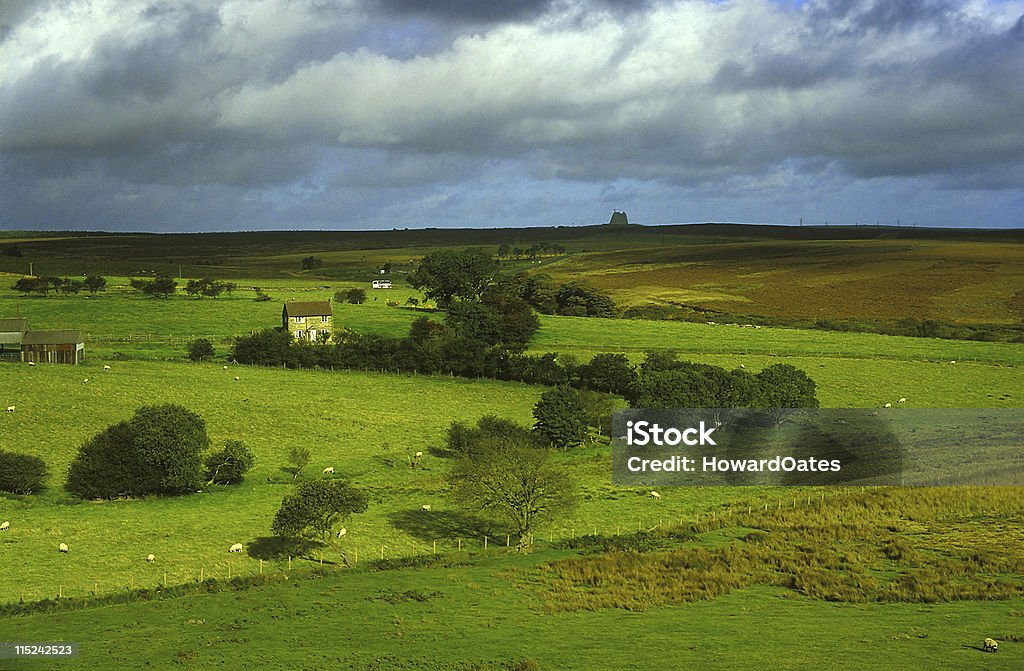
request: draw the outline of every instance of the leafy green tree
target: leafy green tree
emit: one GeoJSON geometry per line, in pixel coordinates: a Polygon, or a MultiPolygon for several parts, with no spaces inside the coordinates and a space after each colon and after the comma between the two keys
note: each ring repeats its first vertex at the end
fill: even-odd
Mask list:
{"type": "Polygon", "coordinates": [[[310,256],[302,259],[301,264],[302,270],[309,270],[319,268],[323,266],[323,262],[321,258],[310,256]]]}
{"type": "Polygon", "coordinates": [[[351,304],[361,304],[365,302],[367,297],[366,291],[361,288],[353,288],[348,290],[345,296],[346,301],[351,304]]]}
{"type": "Polygon", "coordinates": [[[154,280],[145,281],[141,286],[142,293],[158,298],[165,299],[176,292],[178,284],[173,278],[165,275],[158,275],[154,280]]]}
{"type": "Polygon", "coordinates": [[[188,358],[196,363],[213,357],[215,353],[213,345],[209,339],[199,338],[190,343],[188,349],[188,358]]]}
{"type": "Polygon", "coordinates": [[[56,288],[64,295],[77,294],[85,287],[84,281],[67,278],[59,278],[56,288]]]}
{"type": "Polygon", "coordinates": [[[816,383],[803,371],[788,364],[775,364],[764,369],[755,375],[759,387],[757,406],[768,410],[777,425],[786,414],[782,409],[801,408],[819,408],[819,402],[816,396],[816,383]]]}
{"type": "Polygon", "coordinates": [[[236,484],[242,481],[245,474],[251,469],[255,462],[255,455],[242,441],[230,439],[225,441],[223,448],[207,456],[205,460],[205,475],[208,484],[236,484]]]}
{"type": "Polygon", "coordinates": [[[478,249],[469,249],[462,251],[444,250],[427,255],[421,260],[416,269],[409,277],[410,284],[415,288],[423,290],[427,298],[434,300],[442,307],[447,307],[456,299],[477,300],[494,278],[499,267],[499,262],[486,251],[478,249]]]}
{"type": "Polygon", "coordinates": [[[268,366],[279,366],[287,361],[291,337],[286,331],[276,328],[262,330],[247,336],[236,337],[232,349],[231,358],[243,364],[252,364],[268,366]]]}
{"type": "Polygon", "coordinates": [[[570,387],[562,386],[550,390],[542,394],[533,411],[535,420],[534,431],[544,442],[558,449],[579,445],[587,436],[586,414],[579,393],[570,387]]]}
{"type": "Polygon", "coordinates": [[[27,295],[31,293],[37,293],[43,296],[48,296],[51,290],[59,288],[62,283],[61,278],[46,276],[39,276],[37,277],[25,277],[18,279],[12,287],[15,290],[27,295]]]}
{"type": "Polygon", "coordinates": [[[624,354],[617,354],[605,353],[594,356],[589,363],[579,367],[578,372],[581,385],[585,388],[597,391],[609,392],[628,397],[632,394],[638,381],[637,373],[624,354]]]}
{"type": "Polygon", "coordinates": [[[85,287],[92,295],[104,290],[107,286],[107,281],[105,277],[97,275],[88,275],[84,281],[85,287]]]}
{"type": "Polygon", "coordinates": [[[48,473],[45,462],[37,456],[4,451],[0,449],[0,492],[6,492],[14,494],[33,494],[43,489],[45,480],[48,473]]]}
{"type": "Polygon", "coordinates": [[[168,495],[182,494],[196,490],[201,482],[201,455],[209,445],[204,421],[198,416],[177,404],[140,407],[131,419],[109,427],[82,445],[69,470],[66,487],[69,492],[82,498],[114,498],[119,496],[168,495]]]}
{"type": "Polygon", "coordinates": [[[442,323],[425,316],[417,319],[410,325],[409,338],[415,342],[421,344],[433,339],[444,336],[448,333],[448,328],[442,323]]]}
{"type": "Polygon", "coordinates": [[[285,496],[273,520],[271,528],[275,535],[291,538],[305,538],[317,540],[337,550],[347,563],[347,557],[335,542],[334,533],[335,526],[347,520],[351,515],[366,512],[368,505],[368,497],[366,493],[343,480],[314,479],[299,483],[294,493],[285,496]]]}
{"type": "Polygon", "coordinates": [[[617,309],[611,298],[606,294],[583,282],[574,281],[562,285],[556,295],[557,310],[559,314],[571,316],[602,317],[610,318],[617,316],[617,309]]]}
{"type": "Polygon", "coordinates": [[[450,472],[448,479],[453,497],[459,505],[475,512],[482,510],[489,512],[511,526],[519,538],[518,549],[523,550],[529,546],[531,533],[540,525],[571,513],[577,502],[576,487],[567,469],[555,462],[553,449],[540,448],[528,441],[506,439],[490,443],[483,452],[463,457],[450,472]]]}
{"type": "Polygon", "coordinates": [[[484,452],[496,442],[509,440],[519,443],[534,443],[534,437],[528,429],[510,420],[491,415],[482,416],[477,422],[475,426],[470,426],[462,422],[455,422],[450,425],[446,435],[446,445],[449,452],[455,456],[475,456],[484,452]]]}

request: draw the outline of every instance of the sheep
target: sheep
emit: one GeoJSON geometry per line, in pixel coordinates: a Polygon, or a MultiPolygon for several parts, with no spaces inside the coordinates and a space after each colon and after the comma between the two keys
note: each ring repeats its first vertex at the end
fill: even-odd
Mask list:
{"type": "Polygon", "coordinates": [[[239,376],[235,376],[234,379],[235,381],[239,381],[240,379],[240,377],[239,376]]]}
{"type": "Polygon", "coordinates": [[[325,474],[334,474],[335,470],[333,466],[331,466],[323,469],[322,473],[325,474]]]}
{"type": "Polygon", "coordinates": [[[661,496],[659,492],[653,490],[649,492],[649,494],[652,499],[659,500],[661,499],[661,496]]]}
{"type": "Polygon", "coordinates": [[[998,642],[991,638],[985,638],[983,644],[983,651],[990,652],[998,652],[998,642]]]}
{"type": "Polygon", "coordinates": [[[243,545],[240,543],[236,543],[231,545],[228,551],[230,553],[241,553],[243,550],[243,545]]]}
{"type": "Polygon", "coordinates": [[[424,511],[429,511],[433,510],[431,504],[425,504],[421,506],[421,510],[424,511]]]}
{"type": "Polygon", "coordinates": [[[27,363],[29,364],[27,365],[35,367],[34,366],[36,365],[34,361],[31,361],[27,363]]]}
{"type": "Polygon", "coordinates": [[[898,401],[899,404],[904,404],[907,402],[907,398],[905,397],[901,397],[898,401]]]}
{"type": "Polygon", "coordinates": [[[88,377],[87,379],[86,377],[83,381],[83,383],[88,383],[89,381],[88,377]]]}
{"type": "Polygon", "coordinates": [[[7,406],[6,411],[6,412],[11,413],[15,412],[16,406],[12,405],[11,406],[7,406]]]}
{"type": "Polygon", "coordinates": [[[223,368],[223,370],[228,370],[228,366],[226,365],[224,365],[223,368]]]}
{"type": "Polygon", "coordinates": [[[151,553],[147,555],[146,560],[147,562],[151,563],[155,561],[155,555],[151,553]]]}
{"type": "Polygon", "coordinates": [[[104,365],[103,368],[103,370],[108,371],[106,370],[111,370],[111,367],[108,365],[104,365]]]}
{"type": "Polygon", "coordinates": [[[890,408],[892,407],[892,403],[890,402],[888,402],[883,405],[884,408],[890,408]]]}
{"type": "Polygon", "coordinates": [[[10,523],[9,521],[5,521],[2,523],[0,523],[0,531],[5,531],[9,529],[10,527],[10,523]]]}
{"type": "Polygon", "coordinates": [[[948,362],[950,363],[948,364],[956,364],[956,360],[952,360],[948,362]]]}
{"type": "Polygon", "coordinates": [[[421,451],[417,451],[414,456],[417,458],[419,458],[423,456],[423,452],[421,451]]]}
{"type": "Polygon", "coordinates": [[[347,528],[342,527],[337,533],[337,538],[340,539],[344,537],[347,533],[347,528]]]}
{"type": "Polygon", "coordinates": [[[61,542],[58,547],[58,551],[61,553],[68,553],[69,551],[69,547],[65,543],[61,542]]]}

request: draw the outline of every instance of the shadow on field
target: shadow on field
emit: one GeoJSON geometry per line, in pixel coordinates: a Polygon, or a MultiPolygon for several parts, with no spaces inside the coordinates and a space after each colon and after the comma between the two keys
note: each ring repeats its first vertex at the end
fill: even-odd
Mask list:
{"type": "Polygon", "coordinates": [[[299,557],[311,555],[314,550],[324,545],[320,542],[304,539],[293,539],[276,536],[260,537],[248,544],[247,552],[250,557],[267,561],[285,559],[289,557],[299,557]]]}
{"type": "Polygon", "coordinates": [[[502,528],[490,521],[474,516],[452,511],[405,510],[391,513],[387,516],[393,526],[421,540],[433,540],[443,538],[496,536],[506,533],[502,528]]]}

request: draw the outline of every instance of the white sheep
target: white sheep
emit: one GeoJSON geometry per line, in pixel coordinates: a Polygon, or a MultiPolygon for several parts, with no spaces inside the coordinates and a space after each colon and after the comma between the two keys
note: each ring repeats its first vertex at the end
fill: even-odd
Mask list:
{"type": "Polygon", "coordinates": [[[239,381],[240,379],[240,377],[239,376],[235,376],[234,379],[235,381],[239,381]]]}
{"type": "Polygon", "coordinates": [[[985,638],[983,644],[983,650],[987,652],[998,652],[998,642],[991,638],[985,638]]]}
{"type": "Polygon", "coordinates": [[[323,469],[322,473],[325,474],[334,474],[335,470],[333,466],[329,467],[327,467],[323,469]]]}
{"type": "Polygon", "coordinates": [[[421,451],[417,451],[414,456],[417,458],[419,458],[423,456],[423,452],[421,451]]]}
{"type": "Polygon", "coordinates": [[[231,545],[228,551],[230,553],[241,553],[243,550],[243,546],[240,542],[235,544],[231,545]]]}
{"type": "Polygon", "coordinates": [[[225,364],[223,367],[224,370],[227,370],[228,368],[227,364],[226,366],[225,364]]]}
{"type": "Polygon", "coordinates": [[[10,523],[9,521],[5,521],[1,523],[0,524],[0,531],[5,531],[9,529],[10,527],[10,523]]]}
{"type": "Polygon", "coordinates": [[[147,555],[146,560],[146,561],[151,563],[155,561],[155,555],[151,553],[147,555]]]}
{"type": "Polygon", "coordinates": [[[65,543],[61,542],[58,547],[58,551],[62,553],[68,553],[69,551],[69,547],[65,543]]]}
{"type": "Polygon", "coordinates": [[[659,492],[651,490],[649,494],[651,498],[656,499],[654,500],[659,500],[662,498],[659,492]]]}
{"type": "Polygon", "coordinates": [[[31,361],[27,363],[29,364],[27,365],[31,366],[35,366],[35,362],[33,361],[31,361]]]}
{"type": "Polygon", "coordinates": [[[337,533],[337,538],[340,539],[344,537],[347,533],[347,528],[342,527],[337,533]]]}
{"type": "Polygon", "coordinates": [[[108,371],[106,370],[111,370],[111,367],[108,365],[104,365],[103,368],[103,370],[108,371]]]}
{"type": "Polygon", "coordinates": [[[88,377],[87,379],[86,377],[83,381],[83,383],[88,383],[89,381],[88,377]]]}
{"type": "Polygon", "coordinates": [[[421,506],[421,510],[425,511],[429,511],[433,510],[430,504],[425,504],[421,506]]]}
{"type": "Polygon", "coordinates": [[[13,405],[9,406],[7,406],[6,411],[6,412],[11,413],[15,412],[16,407],[13,405]]]}
{"type": "Polygon", "coordinates": [[[956,364],[956,360],[952,360],[948,362],[950,363],[948,364],[956,364]]]}
{"type": "Polygon", "coordinates": [[[907,402],[907,398],[905,397],[901,397],[898,401],[899,404],[904,404],[907,402]]]}
{"type": "Polygon", "coordinates": [[[890,408],[892,407],[892,403],[890,402],[886,402],[883,407],[886,408],[890,408]]]}

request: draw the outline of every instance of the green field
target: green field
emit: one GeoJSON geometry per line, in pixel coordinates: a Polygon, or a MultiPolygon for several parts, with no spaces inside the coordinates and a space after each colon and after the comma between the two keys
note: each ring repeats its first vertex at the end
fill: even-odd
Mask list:
{"type": "MultiPolygon", "coordinates": [[[[319,234],[220,237],[154,236],[0,237],[0,247],[14,241],[55,273],[109,272],[113,288],[97,296],[22,297],[9,288],[18,274],[0,275],[0,317],[24,316],[34,328],[79,328],[85,333],[87,362],[80,366],[0,364],[0,406],[16,405],[16,412],[0,414],[0,448],[41,456],[50,467],[49,489],[37,496],[0,495],[0,518],[13,524],[0,538],[0,604],[58,598],[84,600],[144,589],[263,574],[271,584],[234,591],[0,618],[0,640],[68,640],[83,644],[81,657],[45,668],[309,668],[394,669],[843,668],[1023,668],[1024,599],[944,603],[833,603],[781,586],[759,583],[698,603],[651,604],[641,612],[615,607],[566,608],[552,604],[553,594],[599,595],[596,583],[551,589],[550,562],[584,556],[558,544],[587,533],[618,537],[637,530],[699,529],[686,548],[738,544],[750,529],[764,529],[799,549],[808,517],[777,529],[755,516],[732,528],[722,518],[803,502],[805,492],[767,488],[672,488],[654,502],[645,491],[610,485],[610,449],[603,444],[560,454],[579,482],[582,504],[572,516],[537,532],[537,552],[521,557],[504,548],[507,530],[455,507],[444,491],[448,462],[435,453],[450,422],[495,414],[526,424],[544,387],[498,381],[346,371],[286,370],[232,365],[225,359],[231,337],[279,324],[284,299],[319,300],[368,281],[380,262],[404,264],[439,246],[517,242],[498,231],[463,236],[438,230],[404,238],[399,231],[330,240],[319,234]],[[60,489],[70,460],[88,437],[150,403],[180,403],[204,417],[214,446],[237,437],[254,449],[257,464],[241,486],[213,488],[185,497],[81,503],[60,489]],[[346,549],[357,566],[344,570],[325,553],[326,578],[311,580],[320,556],[272,560],[226,553],[231,543],[260,544],[292,479],[282,468],[295,444],[311,449],[310,478],[327,466],[370,492],[370,509],[347,523],[346,549]],[[223,261],[193,274],[240,279],[237,292],[214,299],[147,299],[123,286],[132,269],[165,269],[199,259],[223,261]],[[372,571],[371,560],[433,554],[436,550],[452,565],[372,571]],[[215,340],[217,363],[195,364],[184,361],[186,343],[197,336],[215,340]],[[302,256],[321,255],[330,267],[320,276],[295,271],[302,256]],[[982,637],[1003,637],[998,656],[979,651],[982,637]],[[419,450],[428,453],[421,467],[411,469],[407,457],[419,450]],[[257,303],[251,286],[260,286],[274,300],[257,303]],[[75,260],[76,244],[90,267],[75,260]]],[[[905,396],[909,407],[1019,407],[1024,397],[1024,344],[944,340],[736,325],[545,316],[529,350],[586,360],[598,352],[624,352],[637,363],[648,349],[673,349],[687,359],[755,372],[774,363],[792,363],[814,378],[824,407],[877,407],[905,396]]],[[[927,314],[963,321],[1019,320],[1010,300],[1019,290],[1019,240],[906,239],[887,242],[796,241],[821,251],[817,267],[767,255],[760,260],[798,274],[751,291],[763,314],[774,314],[783,295],[821,312],[841,303],[864,317],[871,301],[842,303],[880,285],[857,282],[879,268],[835,265],[847,250],[875,247],[880,264],[915,255],[950,256],[967,287],[963,302],[943,302],[936,276],[904,290],[927,314]],[[795,283],[830,285],[838,272],[851,286],[815,297],[789,291],[795,283]]],[[[925,512],[883,510],[871,534],[844,517],[867,506],[857,498],[838,499],[834,522],[856,536],[895,533],[932,557],[969,564],[969,552],[1024,553],[1024,499],[978,493],[966,501],[951,489],[925,512]],[[991,523],[1008,530],[997,537],[986,531],[991,523]]],[[[681,281],[639,280],[660,252],[649,230],[627,245],[621,232],[520,231],[521,240],[567,240],[570,256],[531,264],[558,277],[613,278],[638,299],[654,299],[647,286],[689,291],[681,281]]],[[[361,332],[399,337],[421,315],[442,319],[442,312],[384,304],[418,295],[398,282],[399,289],[371,293],[366,305],[335,304],[336,323],[361,332]]],[[[720,231],[679,233],[676,245],[707,256],[745,245],[764,251],[782,246],[778,239],[746,239],[720,231]]],[[[840,547],[846,558],[879,580],[919,567],[857,560],[864,547],[840,547]]],[[[681,279],[688,260],[680,256],[659,271],[681,279]]],[[[44,668],[41,664],[0,659],[0,669],[44,668]]],[[[0,269],[16,273],[19,259],[0,255],[0,269]]],[[[708,271],[729,274],[736,270],[723,260],[708,271]]],[[[1019,580],[997,571],[978,579],[1019,580]]]]}

